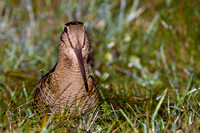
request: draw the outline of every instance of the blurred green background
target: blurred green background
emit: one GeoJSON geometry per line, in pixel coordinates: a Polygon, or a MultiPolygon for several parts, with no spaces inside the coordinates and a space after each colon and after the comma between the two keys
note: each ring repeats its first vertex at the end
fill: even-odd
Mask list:
{"type": "MultiPolygon", "coordinates": [[[[135,131],[167,131],[174,132],[178,130],[195,131],[199,130],[200,116],[199,105],[200,107],[200,95],[199,91],[200,77],[200,15],[200,1],[196,0],[191,1],[185,0],[181,1],[175,0],[155,0],[151,1],[145,0],[118,0],[114,1],[108,0],[101,1],[95,0],[89,0],[85,1],[77,0],[70,1],[64,0],[50,1],[52,0],[18,0],[14,1],[10,0],[2,0],[0,3],[0,115],[0,128],[4,131],[18,130],[19,131],[34,129],[33,131],[50,130],[53,129],[41,124],[44,120],[37,120],[32,116],[36,115],[30,105],[35,88],[42,75],[50,71],[57,61],[58,53],[58,42],[65,23],[75,20],[82,21],[85,25],[90,41],[89,69],[91,73],[100,84],[100,95],[103,100],[99,103],[103,112],[100,120],[94,121],[92,127],[88,128],[80,125],[84,120],[77,120],[77,118],[64,118],[72,121],[73,125],[68,124],[60,127],[61,131],[65,131],[73,127],[75,131],[116,131],[120,132],[135,131]],[[140,115],[145,113],[145,117],[140,115]]],[[[87,116],[83,119],[89,119],[87,116]]],[[[51,125],[55,125],[54,121],[51,125]]]]}

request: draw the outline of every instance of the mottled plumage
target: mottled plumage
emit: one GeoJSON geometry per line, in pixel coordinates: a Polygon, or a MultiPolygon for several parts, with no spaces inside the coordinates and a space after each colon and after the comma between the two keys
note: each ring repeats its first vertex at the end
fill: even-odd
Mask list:
{"type": "Polygon", "coordinates": [[[50,111],[58,113],[59,111],[62,115],[66,108],[67,114],[72,114],[79,110],[82,114],[92,109],[93,105],[94,107],[98,101],[98,97],[97,90],[95,87],[95,82],[93,78],[89,74],[87,66],[87,61],[89,50],[89,46],[88,39],[86,34],[84,25],[81,22],[75,21],[66,24],[63,32],[60,37],[59,46],[59,57],[56,65],[50,72],[43,76],[38,85],[35,94],[35,102],[38,108],[43,111],[46,112],[50,111]]]}

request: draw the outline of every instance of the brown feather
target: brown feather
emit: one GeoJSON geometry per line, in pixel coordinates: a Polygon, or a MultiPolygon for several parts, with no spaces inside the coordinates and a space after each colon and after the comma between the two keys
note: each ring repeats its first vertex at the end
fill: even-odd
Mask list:
{"type": "Polygon", "coordinates": [[[44,112],[48,111],[49,109],[53,112],[59,112],[63,114],[66,108],[68,114],[74,114],[78,109],[83,114],[90,110],[97,104],[98,100],[98,93],[96,88],[96,84],[93,78],[89,74],[87,66],[87,60],[89,51],[89,46],[88,39],[86,34],[84,25],[81,22],[76,21],[67,23],[62,34],[61,35],[59,43],[59,56],[58,61],[54,68],[50,72],[43,76],[38,85],[36,89],[35,96],[35,102],[38,108],[44,112]],[[86,77],[86,81],[85,82],[84,77],[86,77]]]}

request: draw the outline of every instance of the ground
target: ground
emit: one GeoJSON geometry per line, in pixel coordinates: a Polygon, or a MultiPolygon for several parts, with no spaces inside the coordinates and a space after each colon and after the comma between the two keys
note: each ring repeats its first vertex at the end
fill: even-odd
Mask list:
{"type": "Polygon", "coordinates": [[[9,0],[0,1],[0,132],[7,132],[11,131],[24,132],[46,132],[50,131],[61,132],[83,132],[88,131],[95,132],[174,132],[178,131],[189,132],[198,132],[200,128],[200,53],[200,1],[174,0],[159,1],[119,0],[113,1],[109,0],[103,1],[90,0],[86,1],[77,0],[73,1],[61,0],[54,2],[47,0],[42,1],[20,0],[13,1],[9,0]],[[90,53],[88,63],[90,72],[98,82],[99,94],[101,99],[94,111],[86,115],[80,117],[37,113],[33,107],[33,94],[38,83],[42,75],[50,71],[56,63],[58,55],[58,43],[60,35],[64,28],[64,24],[73,20],[78,20],[84,23],[90,39],[90,53]]]}

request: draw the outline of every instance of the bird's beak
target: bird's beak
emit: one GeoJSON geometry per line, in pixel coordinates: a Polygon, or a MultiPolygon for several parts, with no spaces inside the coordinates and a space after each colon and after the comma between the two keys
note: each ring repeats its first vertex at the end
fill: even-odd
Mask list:
{"type": "Polygon", "coordinates": [[[78,61],[82,76],[87,93],[88,91],[88,86],[86,78],[86,74],[84,66],[84,63],[82,55],[82,50],[80,44],[78,43],[76,48],[74,50],[75,53],[78,61]]]}

